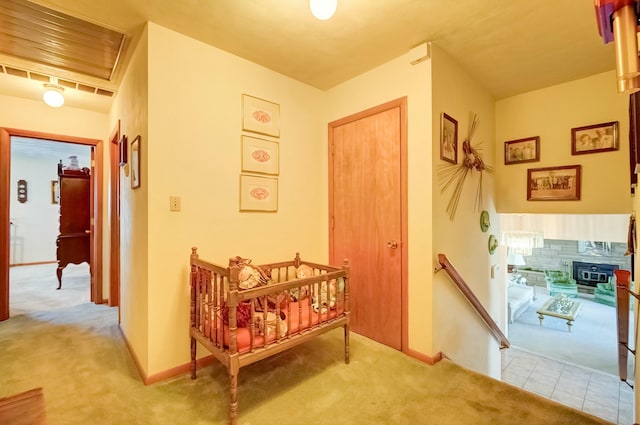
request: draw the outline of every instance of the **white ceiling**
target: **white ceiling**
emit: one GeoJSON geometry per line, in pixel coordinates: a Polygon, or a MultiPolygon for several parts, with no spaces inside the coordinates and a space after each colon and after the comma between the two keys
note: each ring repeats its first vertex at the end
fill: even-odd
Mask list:
{"type": "Polygon", "coordinates": [[[60,160],[65,165],[69,164],[69,157],[73,155],[78,156],[78,161],[81,167],[90,167],[91,150],[90,146],[61,142],[56,142],[48,140],[37,139],[21,137],[11,137],[11,154],[13,159],[22,159],[26,160],[35,159],[43,159],[51,161],[51,170],[55,175],[56,169],[56,165],[60,160]]]}
{"type": "MultiPolygon", "coordinates": [[[[147,20],[212,45],[323,90],[328,89],[403,54],[425,41],[432,42],[444,50],[497,99],[589,76],[615,68],[613,44],[605,45],[598,34],[593,2],[586,0],[339,0],[336,15],[328,21],[319,21],[310,14],[307,0],[119,0],[99,1],[77,0],[36,0],[37,3],[127,34],[130,39],[139,33],[147,20]]],[[[16,78],[0,74],[0,92],[10,91],[16,78]]],[[[122,68],[113,81],[101,83],[104,88],[117,88],[122,68]]],[[[111,100],[99,99],[103,104],[94,108],[107,108],[111,100]]],[[[92,95],[78,101],[91,102],[98,96],[92,95]]],[[[12,59],[0,57],[3,64],[12,59]]],[[[99,81],[91,80],[90,84],[99,85],[99,81]]],[[[39,96],[40,84],[34,96],[39,96]]]]}

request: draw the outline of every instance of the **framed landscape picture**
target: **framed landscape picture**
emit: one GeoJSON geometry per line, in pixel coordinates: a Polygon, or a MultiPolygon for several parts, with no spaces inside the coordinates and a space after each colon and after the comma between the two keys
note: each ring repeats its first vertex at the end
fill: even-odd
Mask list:
{"type": "Polygon", "coordinates": [[[506,165],[519,163],[536,162],[540,160],[540,138],[538,136],[505,142],[504,146],[505,150],[504,155],[504,164],[506,165]]]}
{"type": "Polygon", "coordinates": [[[141,183],[141,163],[140,146],[141,140],[139,134],[131,143],[131,188],[134,189],[139,188],[141,183]]]}
{"type": "Polygon", "coordinates": [[[528,169],[527,184],[527,200],[534,201],[575,200],[580,200],[581,169],[581,165],[571,165],[569,166],[550,167],[542,168],[528,169]]]}
{"type": "Polygon", "coordinates": [[[584,154],[609,151],[618,150],[618,122],[616,121],[582,127],[572,128],[571,133],[571,139],[572,155],[584,154]]]}
{"type": "Polygon", "coordinates": [[[441,129],[440,152],[440,159],[457,165],[457,150],[458,128],[458,122],[452,117],[442,112],[441,121],[441,129]]]}

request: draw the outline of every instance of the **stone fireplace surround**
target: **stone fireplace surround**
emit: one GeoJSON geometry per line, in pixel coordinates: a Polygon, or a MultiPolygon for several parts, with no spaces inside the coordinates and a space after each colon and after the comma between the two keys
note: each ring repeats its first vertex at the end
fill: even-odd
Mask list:
{"type": "MultiPolygon", "coordinates": [[[[611,255],[591,255],[578,252],[578,240],[570,240],[544,239],[544,247],[533,249],[532,255],[524,257],[526,265],[518,267],[518,272],[527,279],[528,284],[545,287],[546,285],[543,270],[559,270],[568,271],[573,277],[573,261],[577,261],[591,263],[617,265],[620,269],[631,270],[631,256],[623,256],[627,248],[627,244],[611,242],[611,255]]],[[[593,294],[595,287],[578,284],[579,292],[589,294],[593,294]]]]}

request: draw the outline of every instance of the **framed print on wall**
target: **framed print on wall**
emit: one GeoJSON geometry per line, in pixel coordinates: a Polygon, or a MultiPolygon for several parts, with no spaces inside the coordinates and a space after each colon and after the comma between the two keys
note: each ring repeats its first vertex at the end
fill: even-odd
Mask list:
{"type": "Polygon", "coordinates": [[[540,138],[538,136],[515,140],[505,142],[504,147],[505,148],[504,155],[504,163],[505,165],[530,162],[536,162],[540,160],[540,138]]]}
{"type": "Polygon", "coordinates": [[[241,139],[242,147],[242,156],[241,166],[242,172],[249,172],[275,175],[279,175],[279,146],[278,142],[251,137],[242,135],[241,139]]]}
{"type": "Polygon", "coordinates": [[[458,121],[445,113],[442,113],[441,118],[441,130],[440,153],[440,159],[457,165],[457,151],[458,129],[458,121]]]}
{"type": "Polygon", "coordinates": [[[141,174],[140,176],[141,169],[140,162],[141,164],[140,148],[141,150],[140,143],[141,145],[140,134],[131,142],[131,189],[139,188],[141,183],[141,174]]]}
{"type": "Polygon", "coordinates": [[[534,201],[573,200],[580,200],[581,172],[581,165],[572,165],[570,166],[548,167],[542,168],[528,169],[527,184],[527,200],[534,201]]]}
{"type": "Polygon", "coordinates": [[[122,136],[119,142],[119,165],[123,166],[127,164],[128,162],[128,140],[126,135],[122,135],[122,136]]]}
{"type": "Polygon", "coordinates": [[[240,211],[260,211],[273,212],[277,211],[278,199],[278,178],[264,177],[240,174],[240,211]]]}
{"type": "Polygon", "coordinates": [[[582,127],[571,128],[571,139],[572,155],[586,154],[591,153],[618,150],[618,122],[616,121],[582,127]]]}
{"type": "Polygon", "coordinates": [[[280,108],[279,104],[271,102],[248,95],[242,94],[242,130],[271,136],[275,137],[279,137],[280,133],[280,108]]]}
{"type": "Polygon", "coordinates": [[[51,180],[51,204],[59,204],[60,195],[59,186],[59,180],[51,180]]]}

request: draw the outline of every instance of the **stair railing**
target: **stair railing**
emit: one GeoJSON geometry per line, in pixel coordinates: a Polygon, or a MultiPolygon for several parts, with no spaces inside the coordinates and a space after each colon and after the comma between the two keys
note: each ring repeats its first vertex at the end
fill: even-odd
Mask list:
{"type": "Polygon", "coordinates": [[[630,279],[631,273],[626,270],[615,270],[614,273],[616,277],[616,299],[617,321],[618,343],[618,364],[620,380],[627,383],[628,371],[628,353],[636,354],[635,350],[629,347],[629,328],[630,300],[629,295],[633,296],[637,299],[640,299],[640,295],[634,292],[630,288],[630,279]]]}
{"type": "Polygon", "coordinates": [[[469,302],[487,326],[496,339],[500,344],[500,349],[509,348],[510,344],[508,340],[497,324],[492,318],[473,292],[444,254],[438,254],[438,260],[441,267],[449,276],[464,296],[469,302]]]}

